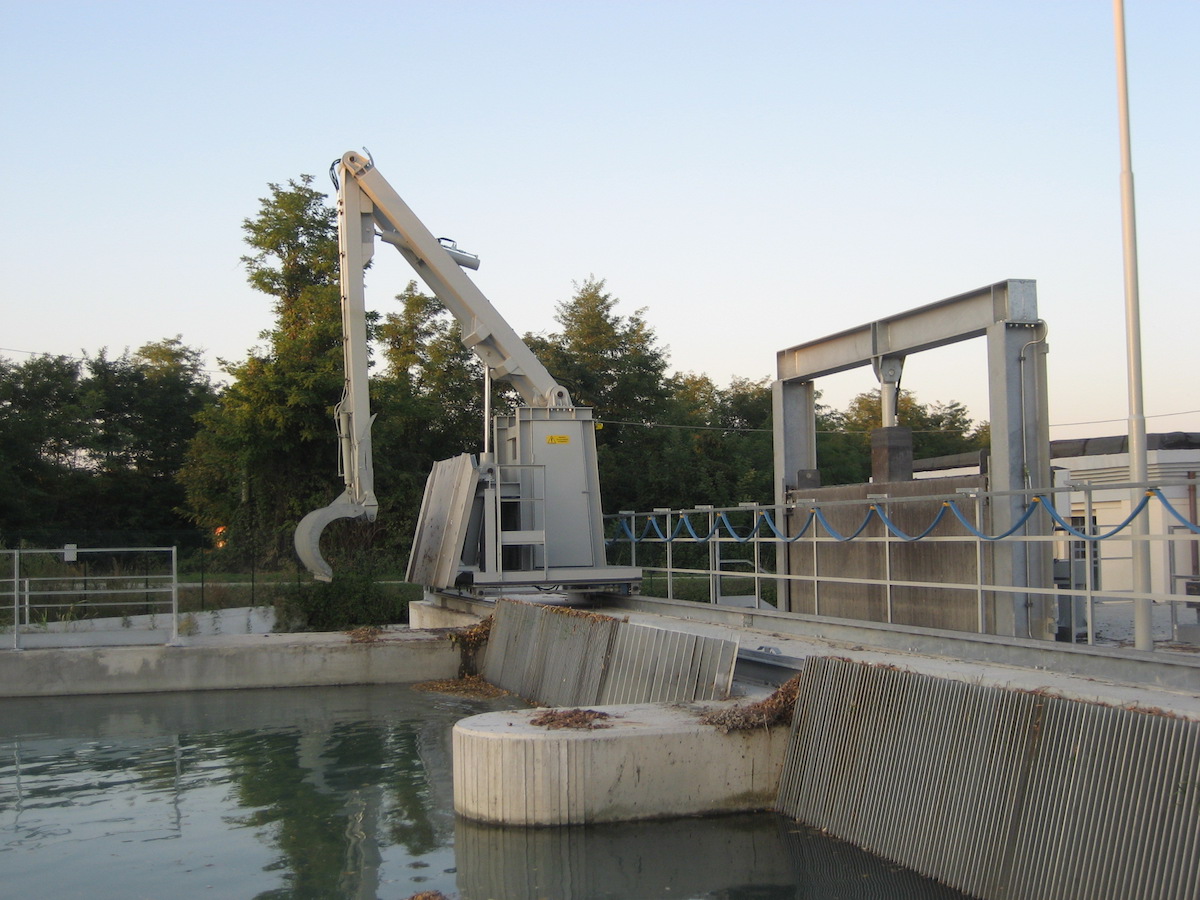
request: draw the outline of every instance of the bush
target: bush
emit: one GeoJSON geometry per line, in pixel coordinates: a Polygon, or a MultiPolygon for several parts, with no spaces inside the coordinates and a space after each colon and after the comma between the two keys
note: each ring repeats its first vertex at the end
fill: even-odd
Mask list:
{"type": "Polygon", "coordinates": [[[277,631],[339,631],[366,625],[384,625],[408,622],[408,603],[420,597],[420,588],[414,585],[376,582],[370,574],[350,573],[336,575],[331,583],[307,582],[279,586],[275,606],[277,631]]]}

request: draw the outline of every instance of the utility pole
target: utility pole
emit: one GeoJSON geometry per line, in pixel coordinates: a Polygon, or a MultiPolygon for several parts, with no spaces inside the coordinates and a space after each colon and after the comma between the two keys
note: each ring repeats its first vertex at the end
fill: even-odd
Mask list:
{"type": "MultiPolygon", "coordinates": [[[[1130,482],[1141,483],[1148,482],[1147,444],[1143,397],[1140,309],[1134,192],[1131,152],[1124,13],[1124,0],[1114,0],[1119,119],[1122,166],[1120,180],[1121,191],[1128,386],[1128,447],[1130,482]]],[[[1147,514],[1142,514],[1131,525],[1132,581],[1135,649],[1149,651],[1154,649],[1152,631],[1152,602],[1148,597],[1151,587],[1147,514]]],[[[1131,490],[1131,502],[1135,508],[1142,498],[1142,488],[1131,490]]]]}

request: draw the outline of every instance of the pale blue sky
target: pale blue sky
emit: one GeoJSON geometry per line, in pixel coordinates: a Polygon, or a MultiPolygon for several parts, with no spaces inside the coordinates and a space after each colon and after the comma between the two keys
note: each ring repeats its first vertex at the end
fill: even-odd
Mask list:
{"type": "MultiPolygon", "coordinates": [[[[642,307],[678,370],[706,372],[719,382],[772,375],[776,350],[1011,277],[1037,279],[1041,315],[1049,323],[1052,422],[1117,421],[1051,431],[1054,437],[1123,432],[1127,407],[1112,9],[1106,0],[994,0],[990,2],[494,2],[337,4],[300,2],[0,2],[1,161],[7,177],[0,241],[5,257],[3,353],[114,351],[177,334],[215,358],[240,359],[270,321],[269,301],[245,285],[240,227],[270,183],[312,173],[324,190],[329,163],[348,149],[369,148],[381,170],[430,227],[484,258],[475,280],[518,331],[552,331],[554,307],[588,274],[604,277],[626,313],[642,307]]],[[[1126,0],[1140,247],[1148,429],[1200,431],[1196,346],[1200,330],[1200,54],[1200,1],[1126,0]]],[[[978,419],[988,417],[982,342],[910,358],[904,381],[923,401],[962,399],[978,419]]],[[[385,312],[411,275],[383,246],[368,302],[385,312]]],[[[873,386],[867,369],[821,384],[834,406],[873,386]]]]}

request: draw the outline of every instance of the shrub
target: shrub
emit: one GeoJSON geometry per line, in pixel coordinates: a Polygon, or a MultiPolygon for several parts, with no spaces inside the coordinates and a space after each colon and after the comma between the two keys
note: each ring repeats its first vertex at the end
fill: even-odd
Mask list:
{"type": "Polygon", "coordinates": [[[338,573],[330,583],[312,581],[279,586],[275,602],[277,631],[340,631],[362,626],[375,626],[408,622],[408,602],[421,596],[419,587],[405,584],[376,582],[370,574],[354,573],[338,573]]]}

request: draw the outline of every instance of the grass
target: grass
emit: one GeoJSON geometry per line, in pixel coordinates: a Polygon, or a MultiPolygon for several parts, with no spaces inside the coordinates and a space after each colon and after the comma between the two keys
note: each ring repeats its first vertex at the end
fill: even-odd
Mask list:
{"type": "MultiPolygon", "coordinates": [[[[672,580],[672,593],[674,599],[694,602],[711,603],[709,577],[704,575],[675,575],[672,580]]],[[[721,588],[723,595],[740,596],[749,596],[755,594],[755,583],[753,578],[737,576],[722,576],[721,588]]],[[[656,572],[645,572],[640,592],[647,597],[667,598],[667,579],[664,574],[656,572]]],[[[763,602],[773,606],[777,595],[775,581],[768,576],[763,576],[758,582],[763,602]]]]}

